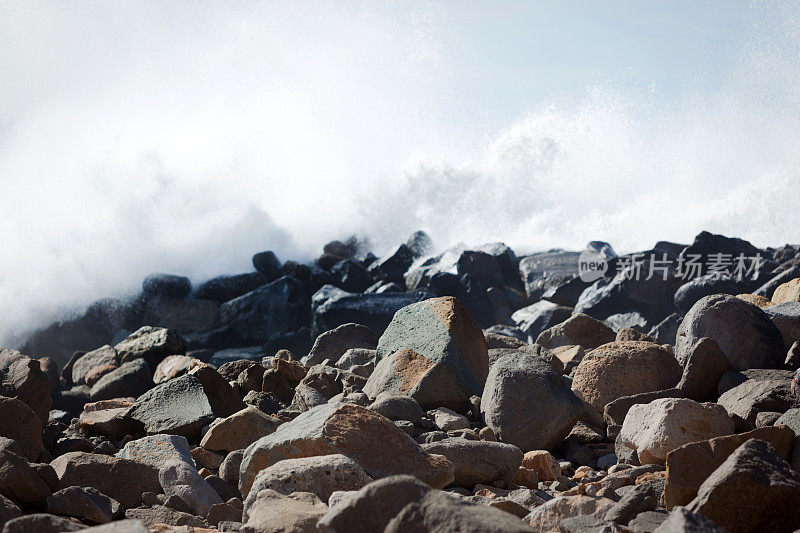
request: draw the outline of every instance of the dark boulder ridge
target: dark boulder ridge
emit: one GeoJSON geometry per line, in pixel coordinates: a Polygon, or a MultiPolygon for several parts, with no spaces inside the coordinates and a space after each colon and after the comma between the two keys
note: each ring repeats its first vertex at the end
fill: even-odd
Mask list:
{"type": "Polygon", "coordinates": [[[318,532],[427,531],[792,531],[800,528],[800,419],[797,415],[800,327],[793,261],[797,248],[759,249],[743,240],[703,233],[690,246],[661,242],[645,254],[664,254],[666,277],[635,277],[630,255],[618,255],[608,242],[590,241],[587,250],[607,263],[606,273],[588,282],[578,273],[580,251],[555,250],[524,255],[499,242],[453,248],[438,255],[428,234],[416,231],[408,241],[374,253],[363,238],[329,242],[314,263],[282,262],[270,250],[251,257],[255,271],[196,280],[168,274],[149,275],[135,299],[94,303],[82,320],[65,321],[32,334],[21,350],[0,349],[0,527],[3,532],[96,529],[98,533],[162,531],[318,532]],[[760,254],[769,260],[756,281],[704,275],[688,280],[679,275],[682,258],[734,252],[760,254]]]}

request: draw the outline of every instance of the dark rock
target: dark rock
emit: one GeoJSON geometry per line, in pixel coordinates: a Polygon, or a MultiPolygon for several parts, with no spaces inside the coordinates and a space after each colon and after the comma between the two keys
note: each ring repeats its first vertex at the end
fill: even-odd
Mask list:
{"type": "Polygon", "coordinates": [[[683,363],[683,374],[681,380],[677,386],[684,393],[685,397],[701,402],[714,401],[718,397],[717,390],[717,385],[724,374],[732,369],[731,365],[714,339],[708,337],[704,337],[697,340],[690,350],[688,356],[683,363]]]}
{"type": "Polygon", "coordinates": [[[220,306],[219,313],[221,324],[229,327],[243,342],[265,343],[282,334],[298,329],[309,324],[308,297],[301,283],[293,278],[285,276],[270,283],[225,303],[220,306]]]}
{"type": "Polygon", "coordinates": [[[176,298],[186,298],[191,292],[191,281],[186,277],[167,274],[151,274],[143,280],[142,291],[147,296],[164,296],[176,298]]]}
{"type": "Polygon", "coordinates": [[[535,301],[542,297],[543,293],[577,276],[579,252],[554,251],[534,254],[522,258],[519,262],[519,270],[524,283],[527,295],[530,301],[535,301]]]}
{"type": "Polygon", "coordinates": [[[676,292],[674,298],[675,308],[680,315],[686,315],[693,305],[699,300],[704,297],[716,294],[722,294],[735,295],[743,292],[747,292],[742,285],[728,275],[707,274],[691,280],[681,286],[676,292]]]}
{"type": "Polygon", "coordinates": [[[648,335],[657,339],[660,343],[674,345],[676,341],[677,332],[682,320],[681,316],[676,313],[673,313],[654,326],[648,333],[648,335]]]}
{"type": "Polygon", "coordinates": [[[239,411],[245,407],[239,396],[230,385],[214,368],[209,365],[200,365],[190,370],[189,374],[198,379],[204,390],[215,416],[220,417],[227,417],[239,411]]]}
{"type": "Polygon", "coordinates": [[[773,446],[763,441],[752,439],[743,444],[726,459],[700,486],[697,497],[686,507],[690,511],[700,513],[731,532],[746,531],[793,531],[800,522],[800,477],[780,456],[773,446]]]}
{"type": "Polygon", "coordinates": [[[569,319],[572,313],[572,309],[544,300],[543,300],[520,309],[516,311],[511,315],[511,319],[517,327],[527,335],[526,341],[531,343],[535,341],[542,332],[569,319]]]}
{"type": "Polygon", "coordinates": [[[200,285],[195,292],[194,297],[198,299],[214,301],[218,303],[223,303],[254,290],[263,285],[269,283],[267,277],[258,272],[251,272],[237,275],[224,275],[213,278],[200,285]]]}
{"type": "Polygon", "coordinates": [[[88,372],[96,367],[104,365],[118,365],[118,359],[116,350],[108,344],[102,347],[87,353],[81,356],[75,360],[72,366],[71,377],[71,383],[78,385],[85,383],[85,378],[88,372]]]}
{"type": "Polygon", "coordinates": [[[151,369],[145,359],[139,358],[124,363],[117,369],[103,375],[91,388],[90,395],[92,401],[96,401],[127,397],[138,397],[150,389],[153,385],[151,369]]]}
{"type": "Polygon", "coordinates": [[[683,320],[678,331],[675,349],[677,358],[683,363],[688,357],[695,343],[700,337],[711,337],[716,341],[734,369],[739,370],[751,368],[778,368],[783,362],[785,354],[781,333],[763,310],[736,297],[727,295],[711,295],[703,298],[694,304],[683,320]]]}
{"type": "Polygon", "coordinates": [[[429,289],[438,297],[450,296],[459,300],[470,313],[478,324],[482,327],[487,327],[495,322],[495,312],[484,287],[473,274],[466,273],[460,276],[447,272],[440,272],[433,275],[430,280],[429,289]]]}
{"type": "Polygon", "coordinates": [[[0,349],[0,395],[20,400],[33,410],[37,415],[42,425],[47,423],[48,417],[52,402],[49,382],[46,374],[42,371],[39,361],[26,356],[15,350],[0,349]]]}
{"type": "Polygon", "coordinates": [[[22,511],[17,504],[4,496],[0,495],[0,527],[2,527],[10,520],[18,517],[22,515],[22,511]]]}
{"type": "Polygon", "coordinates": [[[737,415],[751,424],[755,423],[756,416],[759,412],[768,411],[784,412],[794,406],[796,399],[790,390],[791,386],[789,382],[781,380],[748,380],[743,383],[731,389],[720,396],[717,402],[724,407],[732,415],[737,415]]]}
{"type": "Polygon", "coordinates": [[[374,271],[381,280],[397,283],[405,287],[405,281],[404,274],[411,266],[415,258],[421,256],[406,244],[401,244],[387,253],[384,257],[374,263],[370,267],[370,271],[374,271]]]}
{"type": "MultiPolygon", "coordinates": [[[[339,291],[324,299],[317,299],[315,304],[312,300],[313,314],[313,331],[317,334],[331,330],[343,324],[350,323],[357,323],[367,327],[378,335],[382,334],[397,311],[403,307],[424,300],[432,295],[426,291],[411,291],[403,293],[363,294],[351,294],[344,291],[339,291]]],[[[325,288],[316,293],[315,297],[325,288]]]]}
{"type": "Polygon", "coordinates": [[[42,424],[40,419],[34,411],[19,399],[0,396],[0,436],[11,439],[19,445],[19,453],[31,461],[36,461],[42,450],[42,424]]]}
{"type": "Polygon", "coordinates": [[[211,300],[193,299],[181,299],[163,296],[149,298],[144,310],[143,322],[149,324],[182,332],[197,332],[210,330],[217,325],[218,311],[218,303],[211,300]]]}
{"type": "Polygon", "coordinates": [[[128,416],[142,423],[148,434],[166,433],[180,435],[192,440],[196,439],[202,426],[207,424],[215,418],[209,399],[199,379],[192,375],[185,375],[160,384],[139,397],[130,410],[128,416]]]}
{"type": "Polygon", "coordinates": [[[373,282],[372,278],[365,268],[356,261],[352,259],[347,259],[338,262],[331,268],[331,272],[337,280],[337,286],[348,292],[364,292],[373,282]]]}
{"type": "Polygon", "coordinates": [[[555,372],[542,360],[530,355],[517,356],[504,356],[494,363],[489,372],[481,401],[481,411],[487,426],[491,428],[501,441],[517,446],[523,451],[551,448],[559,443],[567,436],[577,420],[583,404],[571,391],[569,381],[555,372]]]}
{"type": "Polygon", "coordinates": [[[43,508],[47,497],[51,494],[51,489],[28,463],[25,458],[8,449],[0,450],[0,493],[25,507],[43,508]]]}
{"type": "Polygon", "coordinates": [[[271,282],[280,277],[281,273],[281,263],[272,251],[266,251],[255,254],[252,258],[252,263],[257,272],[265,278],[267,283],[271,282]]]}
{"type": "Polygon", "coordinates": [[[184,354],[186,349],[184,340],[177,332],[163,328],[148,326],[143,326],[115,346],[120,362],[124,363],[135,359],[142,358],[149,364],[153,372],[160,361],[169,355],[184,354]]]}
{"type": "Polygon", "coordinates": [[[517,327],[505,325],[494,325],[484,330],[484,333],[487,340],[487,348],[496,348],[502,346],[489,346],[489,340],[491,335],[498,335],[518,339],[520,342],[527,343],[527,335],[517,327]]]}
{"type": "Polygon", "coordinates": [[[417,402],[410,396],[388,392],[385,392],[378,395],[373,403],[369,405],[369,409],[377,412],[389,419],[394,421],[399,420],[405,420],[413,422],[420,422],[424,416],[424,412],[417,402]]]}
{"type": "Polygon", "coordinates": [[[653,533],[729,533],[724,529],[719,527],[716,523],[702,515],[691,511],[684,507],[676,507],[659,527],[653,533]]]}
{"type": "Polygon", "coordinates": [[[460,276],[466,274],[472,274],[484,288],[497,287],[503,288],[504,284],[503,276],[500,267],[499,262],[491,255],[487,253],[478,251],[466,251],[462,253],[457,262],[457,274],[460,276]]]}
{"type": "Polygon", "coordinates": [[[415,231],[409,238],[405,244],[411,251],[415,257],[420,257],[431,252],[433,248],[433,243],[429,235],[423,231],[415,231]]]}
{"type": "Polygon", "coordinates": [[[71,486],[58,491],[47,497],[47,511],[53,514],[70,516],[98,524],[102,524],[112,521],[114,514],[114,507],[118,507],[118,503],[113,501],[106,495],[94,488],[71,486]]]}
{"type": "Polygon", "coordinates": [[[605,518],[620,524],[626,524],[636,517],[640,513],[648,511],[652,511],[663,506],[664,479],[657,478],[641,483],[637,484],[621,498],[619,502],[615,505],[605,514],[605,518]]]}
{"type": "Polygon", "coordinates": [[[209,525],[199,518],[188,513],[172,509],[166,506],[156,505],[149,508],[144,508],[128,509],[125,513],[125,517],[132,521],[136,520],[138,524],[143,524],[147,527],[151,527],[157,524],[165,524],[171,526],[184,526],[201,528],[205,528],[209,525]]]}
{"type": "Polygon", "coordinates": [[[577,276],[569,278],[545,291],[542,295],[542,298],[554,303],[567,307],[574,308],[584,290],[589,287],[590,283],[585,282],[580,277],[577,276]]]}
{"type": "Polygon", "coordinates": [[[800,267],[796,266],[792,266],[779,273],[770,279],[753,292],[753,294],[766,297],[771,298],[776,288],[784,283],[785,283],[800,276],[800,267]]]}
{"type": "Polygon", "coordinates": [[[36,513],[18,517],[7,522],[3,529],[3,533],[55,533],[77,531],[86,529],[85,525],[77,521],[47,513],[36,513]]]}

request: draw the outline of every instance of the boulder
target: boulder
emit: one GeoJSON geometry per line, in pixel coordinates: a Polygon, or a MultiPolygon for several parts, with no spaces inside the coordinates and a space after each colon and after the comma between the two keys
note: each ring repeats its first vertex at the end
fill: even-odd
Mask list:
{"type": "Polygon", "coordinates": [[[464,533],[504,533],[529,532],[533,531],[512,514],[494,508],[467,502],[440,491],[430,491],[419,500],[410,503],[397,514],[386,526],[384,533],[403,533],[411,531],[428,531],[434,528],[440,531],[456,531],[464,533]]]}
{"type": "Polygon", "coordinates": [[[143,357],[125,362],[117,368],[105,374],[97,380],[90,390],[90,398],[94,402],[116,398],[131,397],[138,397],[153,387],[151,368],[143,357]]]}
{"type": "Polygon", "coordinates": [[[420,256],[414,249],[406,244],[401,244],[388,252],[381,258],[377,260],[370,266],[369,270],[378,274],[378,277],[382,280],[399,284],[405,288],[405,283],[404,274],[413,263],[414,259],[420,256]]]}
{"type": "Polygon", "coordinates": [[[263,490],[269,489],[285,495],[300,492],[313,493],[323,501],[328,501],[332,493],[338,490],[345,491],[355,491],[373,481],[356,462],[341,454],[328,455],[283,460],[259,472],[245,502],[243,517],[246,522],[250,509],[255,502],[259,493],[263,490]]]}
{"type": "Polygon", "coordinates": [[[689,356],[692,348],[699,338],[710,337],[714,339],[735,370],[742,370],[750,368],[777,368],[782,364],[785,354],[781,333],[763,310],[734,296],[726,295],[711,295],[697,301],[683,319],[678,331],[675,349],[677,358],[683,363],[689,356]]]}
{"type": "MultiPolygon", "coordinates": [[[[776,419],[773,426],[786,426],[791,429],[794,434],[793,444],[791,446],[791,450],[790,455],[786,457],[792,466],[796,471],[800,472],[800,409],[793,408],[788,410],[776,419]]],[[[763,438],[760,440],[766,440],[774,445],[780,452],[782,449],[778,444],[768,439],[763,438]]]]}
{"type": "Polygon", "coordinates": [[[348,349],[335,364],[336,367],[353,373],[368,379],[374,370],[375,366],[375,356],[376,350],[364,349],[348,349]]]}
{"type": "Polygon", "coordinates": [[[536,344],[552,349],[562,346],[580,345],[585,350],[593,349],[604,344],[614,342],[616,335],[612,329],[600,321],[583,314],[576,314],[567,320],[542,332],[536,339],[536,344]]]}
{"type": "Polygon", "coordinates": [[[47,513],[35,513],[18,517],[7,522],[3,529],[3,533],[43,533],[70,532],[74,531],[85,530],[85,525],[77,521],[67,518],[47,513]]]}
{"type": "Polygon", "coordinates": [[[771,299],[773,303],[778,304],[788,302],[800,302],[800,277],[798,277],[782,284],[777,287],[774,292],[771,299]]]}
{"type": "Polygon", "coordinates": [[[212,425],[199,444],[204,448],[209,450],[230,452],[245,448],[257,440],[274,432],[281,423],[278,419],[263,413],[254,407],[248,407],[212,425]]]}
{"type": "Polygon", "coordinates": [[[249,518],[239,529],[239,533],[278,533],[282,532],[303,533],[317,533],[317,523],[327,512],[328,508],[316,495],[305,492],[297,492],[287,496],[270,489],[266,489],[259,492],[256,499],[250,509],[249,518]]]}
{"type": "Polygon", "coordinates": [[[143,282],[142,287],[142,291],[147,297],[158,296],[166,296],[176,298],[186,298],[191,292],[191,282],[187,277],[160,273],[155,273],[147,276],[143,282]]]}
{"type": "Polygon", "coordinates": [[[764,309],[765,312],[780,331],[784,342],[784,346],[788,349],[796,342],[800,341],[800,302],[789,302],[772,305],[764,309]]]}
{"type": "Polygon", "coordinates": [[[47,497],[52,492],[50,487],[45,483],[34,468],[29,465],[25,458],[9,449],[0,449],[0,494],[26,507],[43,508],[47,497]]]}
{"type": "Polygon", "coordinates": [[[471,488],[479,484],[489,484],[495,481],[509,482],[517,471],[522,462],[523,454],[516,446],[499,442],[468,440],[460,438],[448,438],[443,440],[422,445],[423,449],[429,453],[445,456],[454,466],[454,484],[461,487],[471,488]]]}
{"type": "Polygon", "coordinates": [[[124,510],[141,505],[141,495],[146,492],[161,493],[161,487],[158,477],[158,468],[139,462],[112,456],[82,452],[69,452],[54,459],[51,463],[59,479],[59,487],[64,488],[72,486],[92,487],[120,503],[124,510]]]}
{"type": "Polygon", "coordinates": [[[276,279],[280,276],[281,268],[281,263],[273,251],[265,251],[255,254],[252,258],[252,263],[257,272],[263,276],[266,280],[266,282],[270,282],[276,279]]]}
{"type": "Polygon", "coordinates": [[[675,507],[666,518],[654,531],[654,533],[728,533],[712,521],[700,514],[692,512],[684,507],[675,507]]]}
{"type": "Polygon", "coordinates": [[[754,380],[750,379],[739,385],[732,388],[720,396],[717,402],[725,408],[730,415],[736,415],[744,419],[751,424],[755,424],[755,420],[757,413],[765,411],[784,412],[794,406],[796,400],[791,391],[791,383],[787,380],[754,380]]]}
{"type": "Polygon", "coordinates": [[[2,527],[10,520],[18,517],[22,515],[22,511],[16,503],[0,494],[0,527],[2,527]]]}
{"type": "Polygon", "coordinates": [[[28,461],[33,462],[38,458],[42,450],[42,424],[39,417],[28,405],[17,399],[0,396],[0,436],[12,439],[18,443],[22,454],[28,461]]]}
{"type": "Polygon", "coordinates": [[[211,300],[220,304],[252,291],[268,283],[270,280],[262,274],[258,272],[247,273],[234,275],[224,275],[213,278],[200,285],[195,292],[194,297],[198,299],[211,300]]]}
{"type": "Polygon", "coordinates": [[[47,497],[47,511],[53,514],[70,516],[98,524],[103,524],[111,521],[119,504],[101,492],[91,487],[82,487],[72,486],[60,490],[47,497]]]}
{"type": "Polygon", "coordinates": [[[312,298],[313,322],[312,330],[317,334],[331,330],[343,324],[356,323],[366,326],[376,334],[381,335],[387,327],[395,314],[399,309],[431,297],[431,293],[426,290],[414,290],[402,293],[352,294],[337,289],[335,293],[323,287],[312,298]],[[323,299],[321,292],[325,292],[330,295],[323,299]]]}
{"type": "Polygon", "coordinates": [[[761,308],[766,308],[772,305],[772,303],[770,299],[763,296],[752,294],[737,294],[736,297],[754,305],[761,308]]]}
{"type": "Polygon", "coordinates": [[[364,267],[356,261],[352,259],[345,259],[338,262],[331,267],[330,271],[335,277],[337,282],[337,286],[348,292],[359,293],[363,292],[373,284],[373,279],[364,267]]]}
{"type": "Polygon", "coordinates": [[[382,392],[391,391],[410,395],[425,409],[441,406],[440,400],[445,400],[444,405],[457,408],[465,404],[470,396],[482,393],[488,370],[488,354],[483,333],[463,306],[451,296],[431,299],[405,307],[397,312],[385,332],[380,338],[376,354],[377,366],[364,388],[364,392],[373,397],[382,392]]]}
{"type": "Polygon", "coordinates": [[[667,389],[673,387],[681,378],[681,367],[673,355],[671,347],[667,345],[657,345],[649,342],[637,341],[613,342],[599,347],[587,353],[575,369],[572,387],[579,391],[585,401],[601,413],[606,404],[618,398],[640,393],[667,389]]]}
{"type": "Polygon", "coordinates": [[[98,366],[109,365],[118,366],[118,359],[116,350],[108,344],[102,347],[87,353],[78,358],[73,364],[71,372],[72,380],[72,384],[79,385],[85,383],[85,378],[89,371],[98,366]]]}
{"type": "Polygon", "coordinates": [[[168,497],[177,496],[188,505],[194,515],[206,516],[212,505],[222,503],[222,499],[197,471],[192,465],[182,460],[169,460],[162,464],[158,471],[158,478],[164,494],[168,497]]]}
{"type": "Polygon", "coordinates": [[[143,326],[116,345],[114,347],[121,362],[125,362],[140,358],[145,359],[153,370],[165,356],[177,354],[184,354],[186,350],[185,341],[177,332],[164,328],[148,326],[143,326]]]}
{"type": "Polygon", "coordinates": [[[444,407],[440,407],[428,413],[433,419],[437,427],[443,431],[449,431],[463,429],[468,429],[470,425],[467,417],[444,407]]]}
{"type": "Polygon", "coordinates": [[[329,528],[337,533],[383,531],[391,520],[410,503],[418,501],[431,490],[430,486],[411,476],[395,475],[374,481],[335,503],[331,504],[330,510],[320,522],[320,528],[329,528]]]}
{"type": "Polygon", "coordinates": [[[413,474],[438,489],[453,481],[453,465],[442,457],[432,456],[426,452],[409,436],[384,417],[366,408],[351,404],[339,404],[331,403],[314,408],[283,424],[273,433],[256,441],[246,449],[241,463],[239,487],[243,495],[248,493],[258,472],[284,459],[342,453],[355,460],[373,479],[394,474],[413,474]]]}
{"type": "Polygon", "coordinates": [[[606,498],[596,498],[584,495],[573,495],[569,496],[559,496],[544,503],[525,517],[525,521],[537,531],[557,531],[562,520],[583,515],[591,515],[601,518],[616,504],[613,500],[606,498]]]}
{"type": "Polygon", "coordinates": [[[207,331],[213,329],[217,324],[219,303],[211,300],[195,299],[180,299],[162,296],[149,298],[145,306],[142,319],[144,323],[156,325],[186,333],[207,331]]]}
{"type": "Polygon", "coordinates": [[[552,251],[552,252],[535,253],[520,259],[519,264],[519,272],[524,283],[527,296],[530,301],[535,301],[541,298],[545,292],[559,286],[565,282],[576,277],[578,273],[578,266],[579,252],[552,251]]]}
{"type": "Polygon", "coordinates": [[[674,345],[676,341],[677,332],[682,320],[682,317],[676,313],[672,313],[657,324],[648,332],[648,335],[658,340],[658,343],[674,345]]]}
{"type": "Polygon", "coordinates": [[[542,332],[569,319],[572,313],[572,308],[558,305],[546,300],[541,300],[537,302],[516,311],[511,315],[511,321],[521,330],[525,333],[528,342],[534,342],[542,332]]]}
{"type": "Polygon", "coordinates": [[[373,403],[369,405],[369,409],[377,412],[391,420],[407,420],[413,423],[417,423],[421,421],[425,414],[417,402],[412,397],[404,395],[391,393],[380,393],[373,403]]]}
{"type": "Polygon", "coordinates": [[[712,520],[731,533],[754,531],[793,531],[800,522],[800,477],[779,454],[771,444],[757,439],[750,439],[734,451],[701,485],[695,498],[686,508],[690,511],[701,514],[712,520]]]}
{"type": "Polygon", "coordinates": [[[221,325],[226,326],[243,342],[260,343],[267,343],[282,335],[308,325],[310,320],[308,296],[301,282],[288,276],[284,276],[276,280],[221,305],[219,309],[219,317],[221,325]]]}
{"type": "Polygon", "coordinates": [[[100,408],[92,410],[85,410],[80,414],[78,426],[82,433],[91,436],[104,436],[116,441],[121,439],[128,435],[133,435],[138,433],[141,429],[138,423],[127,417],[128,410],[133,401],[118,402],[125,405],[120,407],[100,408]]]}
{"type": "Polygon", "coordinates": [[[185,375],[158,385],[138,398],[129,411],[129,417],[142,423],[148,434],[166,433],[184,436],[188,439],[195,439],[199,434],[200,428],[213,420],[215,416],[207,395],[200,381],[194,375],[185,375]]]}
{"type": "Polygon", "coordinates": [[[512,444],[524,451],[550,448],[557,445],[567,436],[577,420],[582,408],[582,402],[572,392],[568,380],[551,369],[550,365],[531,355],[524,354],[520,356],[503,356],[492,365],[481,400],[481,413],[487,426],[492,429],[501,442],[512,444]]]}
{"type": "Polygon", "coordinates": [[[768,442],[773,445],[784,459],[788,459],[794,436],[793,432],[785,426],[760,428],[740,434],[723,436],[685,444],[669,452],[666,459],[666,484],[664,490],[665,503],[668,509],[689,504],[696,496],[700,486],[736,449],[750,439],[757,439],[768,442]]]}
{"type": "Polygon", "coordinates": [[[306,366],[312,366],[329,360],[331,364],[336,364],[349,349],[364,349],[373,350],[377,347],[378,339],[368,327],[353,323],[347,323],[339,326],[318,336],[309,354],[303,361],[306,366]]]}
{"type": "Polygon", "coordinates": [[[713,401],[718,397],[717,390],[717,385],[724,373],[732,370],[731,364],[722,352],[716,341],[709,337],[704,337],[697,340],[689,349],[688,354],[683,362],[683,373],[680,381],[677,386],[686,397],[698,401],[713,401]]]}
{"type": "MultiPolygon", "coordinates": [[[[165,531],[175,531],[172,527],[200,528],[207,529],[208,524],[201,519],[187,512],[180,511],[173,508],[162,505],[154,505],[150,507],[130,509],[125,512],[126,522],[131,522],[145,528],[144,531],[153,531],[146,528],[152,527],[157,531],[163,531],[166,527],[170,527],[165,531]]],[[[184,532],[190,531],[195,532],[198,530],[192,529],[177,529],[184,532]]],[[[164,502],[174,505],[176,498],[171,502],[164,502]]],[[[120,522],[113,522],[107,526],[112,526],[120,522]]],[[[115,530],[107,533],[117,533],[115,530]]],[[[185,502],[181,506],[185,508],[185,502]]]]}
{"type": "Polygon", "coordinates": [[[157,469],[169,461],[181,461],[192,467],[196,467],[188,443],[185,437],[177,435],[158,434],[141,438],[127,442],[121,450],[115,454],[119,457],[145,464],[157,469]]]}
{"type": "Polygon", "coordinates": [[[669,452],[687,443],[732,434],[734,430],[734,423],[723,408],[716,404],[708,403],[703,404],[686,398],[664,398],[645,404],[638,404],[631,407],[625,419],[618,439],[623,445],[636,450],[641,464],[663,464],[669,452]]]}
{"type": "Polygon", "coordinates": [[[663,507],[664,477],[653,477],[655,478],[638,480],[636,484],[622,494],[618,502],[610,509],[605,513],[605,519],[620,524],[628,524],[641,513],[650,512],[663,507]]]}
{"type": "Polygon", "coordinates": [[[676,388],[657,391],[647,392],[619,398],[610,402],[604,407],[603,416],[604,420],[608,426],[622,426],[627,414],[632,406],[638,404],[648,404],[655,400],[665,398],[680,398],[684,397],[682,391],[676,388]]]}
{"type": "Polygon", "coordinates": [[[540,481],[557,481],[561,475],[561,467],[557,460],[546,450],[532,450],[525,453],[522,460],[522,466],[535,472],[540,481]]]}
{"type": "Polygon", "coordinates": [[[204,364],[198,359],[184,355],[172,355],[167,357],[159,363],[154,372],[152,381],[156,384],[159,384],[179,376],[187,373],[192,369],[204,364]]]}
{"type": "Polygon", "coordinates": [[[675,308],[681,316],[685,316],[694,304],[703,297],[718,294],[736,295],[742,292],[743,285],[727,275],[707,274],[695,278],[681,285],[676,292],[674,298],[675,308]]]}
{"type": "Polygon", "coordinates": [[[35,412],[43,427],[47,423],[52,401],[49,381],[38,360],[26,356],[15,350],[0,349],[0,396],[15,398],[23,402],[35,412]]]}

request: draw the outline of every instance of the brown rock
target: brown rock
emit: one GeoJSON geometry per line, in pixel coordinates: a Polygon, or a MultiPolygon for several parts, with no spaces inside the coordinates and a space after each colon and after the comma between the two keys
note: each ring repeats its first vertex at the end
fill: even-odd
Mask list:
{"type": "Polygon", "coordinates": [[[681,378],[681,368],[669,345],[657,345],[649,342],[637,341],[609,343],[587,353],[575,370],[572,388],[579,391],[586,402],[601,413],[605,405],[615,399],[640,393],[668,389],[675,385],[681,378]]]}
{"type": "Polygon", "coordinates": [[[42,371],[39,361],[26,356],[15,350],[0,349],[0,396],[4,396],[18,399],[30,407],[38,416],[43,427],[48,420],[52,401],[49,381],[46,374],[42,371]]]}
{"type": "Polygon", "coordinates": [[[535,343],[551,349],[569,345],[581,345],[586,351],[614,341],[616,337],[614,331],[603,323],[580,312],[565,321],[544,331],[538,337],[535,343]]]}
{"type": "Polygon", "coordinates": [[[37,415],[29,406],[17,399],[0,396],[0,435],[14,440],[19,444],[25,457],[31,462],[36,461],[42,449],[42,425],[37,415]]]}
{"type": "Polygon", "coordinates": [[[744,301],[752,304],[757,306],[761,308],[769,307],[773,303],[770,299],[763,296],[751,294],[739,294],[735,296],[744,301]]]}
{"type": "Polygon", "coordinates": [[[796,278],[780,285],[776,288],[771,300],[773,304],[789,302],[800,302],[800,278],[796,278]]]}
{"type": "Polygon", "coordinates": [[[282,422],[278,419],[265,414],[253,407],[248,407],[212,425],[199,444],[207,450],[231,452],[235,450],[243,449],[259,439],[274,432],[282,422]]]}
{"type": "Polygon", "coordinates": [[[761,428],[741,434],[724,436],[683,445],[667,454],[666,463],[666,483],[664,492],[666,504],[668,509],[689,504],[695,497],[700,486],[737,448],[750,439],[758,439],[771,443],[784,459],[788,459],[795,434],[786,426],[761,428]]]}
{"type": "Polygon", "coordinates": [[[557,481],[561,473],[561,468],[558,462],[547,450],[533,450],[525,453],[522,462],[523,467],[533,470],[541,481],[557,481]]]}
{"type": "Polygon", "coordinates": [[[118,366],[111,364],[107,364],[91,368],[85,375],[84,380],[87,386],[91,387],[95,385],[103,376],[117,369],[118,366]]]}
{"type": "Polygon", "coordinates": [[[47,498],[52,490],[23,457],[7,449],[1,449],[0,454],[0,494],[5,496],[25,506],[43,508],[47,498]]]}

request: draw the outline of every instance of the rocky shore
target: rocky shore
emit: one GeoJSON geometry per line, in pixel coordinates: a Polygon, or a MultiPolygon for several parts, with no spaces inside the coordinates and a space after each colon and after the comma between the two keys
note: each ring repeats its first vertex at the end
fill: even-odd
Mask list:
{"type": "Polygon", "coordinates": [[[584,251],[555,250],[520,256],[501,242],[436,252],[428,235],[419,232],[379,258],[359,239],[330,242],[312,264],[281,260],[270,250],[254,254],[252,272],[217,277],[195,286],[185,276],[150,274],[137,297],[96,301],[84,312],[33,333],[19,349],[0,349],[0,532],[5,533],[83,531],[94,533],[195,532],[565,532],[790,532],[800,529],[800,413],[796,375],[800,362],[800,246],[761,249],[744,240],[702,232],[689,244],[662,242],[638,254],[617,255],[610,244],[592,240],[584,251]]]}

